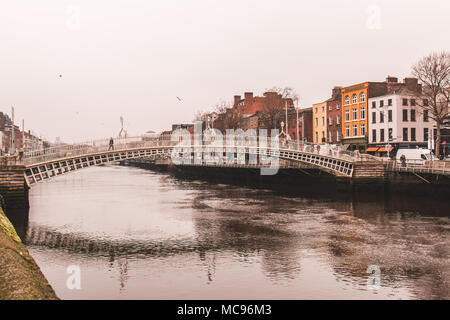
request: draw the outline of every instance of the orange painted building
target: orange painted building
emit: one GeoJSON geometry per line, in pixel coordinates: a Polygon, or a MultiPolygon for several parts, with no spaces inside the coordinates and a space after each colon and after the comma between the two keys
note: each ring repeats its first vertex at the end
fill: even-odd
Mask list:
{"type": "Polygon", "coordinates": [[[349,147],[350,150],[358,150],[362,151],[366,149],[368,144],[367,134],[368,132],[368,112],[370,112],[368,105],[368,99],[374,97],[386,94],[389,86],[389,81],[384,82],[365,82],[342,88],[342,139],[343,145],[349,147]]]}

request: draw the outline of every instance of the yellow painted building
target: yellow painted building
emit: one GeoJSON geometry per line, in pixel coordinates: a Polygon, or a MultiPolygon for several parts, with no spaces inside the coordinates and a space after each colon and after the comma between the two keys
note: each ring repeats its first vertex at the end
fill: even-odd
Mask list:
{"type": "Polygon", "coordinates": [[[327,101],[315,104],[314,103],[312,108],[313,114],[313,142],[316,144],[323,144],[327,142],[328,133],[327,130],[327,101]]]}

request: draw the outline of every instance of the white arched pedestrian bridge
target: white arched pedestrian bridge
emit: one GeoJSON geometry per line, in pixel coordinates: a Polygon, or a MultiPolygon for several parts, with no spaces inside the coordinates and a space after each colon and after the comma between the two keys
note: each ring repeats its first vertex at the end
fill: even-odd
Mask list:
{"type": "MultiPolygon", "coordinates": [[[[171,157],[178,148],[174,142],[159,139],[147,140],[143,137],[115,139],[113,151],[109,146],[108,139],[94,141],[82,143],[62,145],[42,150],[25,153],[19,163],[25,166],[25,179],[28,185],[47,180],[77,170],[107,163],[140,158],[146,158],[171,157]]],[[[354,163],[357,159],[346,153],[332,149],[322,148],[319,153],[312,145],[301,144],[294,141],[286,145],[275,148],[255,146],[255,147],[248,146],[230,147],[223,147],[223,153],[218,155],[216,146],[215,153],[220,160],[225,156],[225,150],[238,155],[238,152],[245,153],[247,163],[250,154],[260,157],[275,157],[301,163],[329,173],[336,176],[352,178],[354,163]]],[[[192,145],[192,150],[204,150],[211,147],[207,145],[196,146],[192,145]]],[[[236,158],[232,164],[228,163],[223,165],[229,167],[234,165],[243,166],[236,158]]],[[[268,164],[260,164],[258,159],[258,163],[251,164],[256,167],[268,167],[268,164]]],[[[211,164],[202,158],[200,164],[196,163],[195,166],[211,164]]],[[[221,166],[220,161],[214,165],[221,166]]]]}

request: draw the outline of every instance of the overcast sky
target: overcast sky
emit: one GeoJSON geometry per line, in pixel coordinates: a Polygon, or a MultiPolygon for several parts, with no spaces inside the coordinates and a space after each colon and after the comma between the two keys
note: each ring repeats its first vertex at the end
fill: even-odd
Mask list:
{"type": "Polygon", "coordinates": [[[306,107],[329,98],[333,86],[350,84],[366,81],[383,81],[388,74],[402,78],[410,75],[410,67],[416,60],[433,51],[450,49],[450,1],[446,0],[342,0],[280,1],[252,0],[155,0],[88,0],[84,1],[44,0],[1,0],[0,8],[0,110],[9,113],[12,105],[16,111],[16,123],[25,119],[25,127],[53,141],[57,135],[66,142],[118,135],[120,128],[119,116],[124,115],[126,128],[132,136],[151,130],[158,131],[168,129],[172,123],[190,123],[196,110],[206,110],[222,100],[232,101],[233,95],[252,90],[258,96],[271,86],[292,86],[301,97],[300,105],[306,107]]]}

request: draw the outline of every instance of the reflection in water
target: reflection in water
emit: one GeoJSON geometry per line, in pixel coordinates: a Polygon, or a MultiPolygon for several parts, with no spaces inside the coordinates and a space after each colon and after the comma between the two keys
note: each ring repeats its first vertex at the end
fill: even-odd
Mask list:
{"type": "Polygon", "coordinates": [[[320,194],[314,197],[275,191],[176,179],[169,175],[128,167],[106,166],[73,173],[33,187],[30,193],[30,211],[25,240],[33,256],[61,298],[87,299],[110,298],[164,299],[263,298],[293,299],[304,298],[397,298],[449,299],[449,229],[448,203],[434,201],[432,206],[423,199],[406,199],[387,195],[368,195],[352,200],[343,200],[335,195],[320,194]],[[66,289],[66,267],[74,264],[81,266],[82,287],[79,291],[66,289]],[[381,269],[381,288],[373,291],[366,286],[368,265],[378,265],[381,269]]]}

